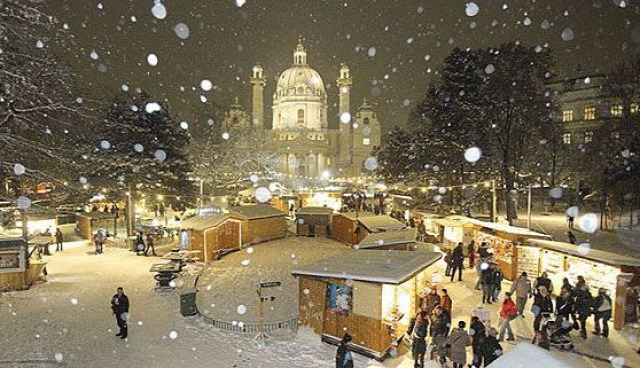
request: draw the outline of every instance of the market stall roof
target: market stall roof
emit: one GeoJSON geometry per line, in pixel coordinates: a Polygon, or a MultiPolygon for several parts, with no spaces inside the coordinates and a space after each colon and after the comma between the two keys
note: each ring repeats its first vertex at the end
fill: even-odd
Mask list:
{"type": "Polygon", "coordinates": [[[76,215],[80,217],[84,217],[94,219],[101,219],[114,218],[115,214],[97,211],[93,211],[91,212],[85,212],[77,213],[76,215]]]}
{"type": "Polygon", "coordinates": [[[308,206],[310,207],[306,207],[300,208],[296,211],[296,214],[307,215],[328,215],[333,213],[334,212],[332,208],[326,207],[308,206]]]}
{"type": "Polygon", "coordinates": [[[432,219],[432,222],[437,224],[441,226],[450,227],[471,227],[475,225],[475,220],[467,217],[454,215],[456,216],[450,216],[440,219],[432,219]]]}
{"type": "Polygon", "coordinates": [[[359,249],[377,248],[378,247],[399,244],[405,244],[415,242],[415,230],[407,227],[406,229],[396,230],[385,232],[368,234],[361,242],[356,245],[359,249]]]}
{"type": "Polygon", "coordinates": [[[262,204],[257,204],[255,205],[235,206],[229,208],[229,212],[233,215],[236,215],[249,220],[256,219],[269,218],[273,217],[286,216],[286,214],[276,209],[270,205],[262,204]]]}
{"type": "Polygon", "coordinates": [[[485,228],[492,229],[492,230],[509,234],[526,236],[529,237],[539,237],[544,238],[551,239],[550,235],[540,233],[530,230],[526,228],[517,227],[499,223],[491,222],[487,222],[474,219],[470,219],[472,223],[478,226],[485,228]]]}
{"type": "Polygon", "coordinates": [[[491,363],[491,368],[507,368],[530,367],[534,361],[536,367],[571,368],[575,365],[569,364],[565,359],[561,360],[552,355],[550,352],[530,343],[522,343],[518,344],[513,348],[491,363]]]}
{"type": "Polygon", "coordinates": [[[617,266],[625,266],[640,267],[640,258],[635,258],[615,253],[593,249],[588,249],[588,251],[581,251],[577,245],[568,243],[537,239],[528,239],[527,241],[533,245],[542,248],[552,250],[590,260],[617,266]]]}
{"type": "Polygon", "coordinates": [[[396,230],[404,228],[405,224],[387,215],[377,215],[371,212],[345,212],[340,214],[353,221],[357,221],[363,225],[368,231],[373,232],[396,230]]]}
{"type": "Polygon", "coordinates": [[[202,230],[214,227],[218,225],[231,216],[227,215],[221,215],[210,214],[206,215],[197,215],[189,218],[180,222],[180,228],[185,229],[202,230]]]}
{"type": "Polygon", "coordinates": [[[291,271],[293,275],[303,275],[344,279],[389,284],[400,284],[414,276],[440,259],[442,254],[435,252],[414,252],[381,250],[361,251],[354,250],[344,252],[338,256],[321,260],[305,266],[298,267],[291,271]]]}

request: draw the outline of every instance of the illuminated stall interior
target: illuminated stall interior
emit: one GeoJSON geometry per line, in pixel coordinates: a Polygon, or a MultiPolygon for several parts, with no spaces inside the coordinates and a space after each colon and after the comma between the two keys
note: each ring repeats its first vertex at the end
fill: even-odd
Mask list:
{"type": "Polygon", "coordinates": [[[381,360],[390,355],[395,354],[397,346],[403,339],[410,320],[419,308],[419,294],[430,283],[439,278],[430,267],[441,257],[441,253],[376,250],[358,251],[346,251],[339,256],[318,261],[312,264],[296,268],[292,272],[299,279],[299,325],[311,327],[326,342],[337,344],[345,332],[353,336],[352,347],[354,351],[381,360]]]}
{"type": "Polygon", "coordinates": [[[621,329],[625,323],[638,323],[638,290],[640,286],[640,259],[618,254],[585,247],[567,243],[536,239],[529,239],[524,246],[518,246],[518,256],[524,260],[518,262],[518,272],[526,272],[534,277],[542,272],[546,271],[554,285],[554,291],[559,290],[564,277],[568,278],[572,284],[575,284],[578,276],[583,276],[593,295],[595,296],[599,288],[605,288],[609,293],[614,304],[613,309],[613,320],[615,329],[621,329]]]}

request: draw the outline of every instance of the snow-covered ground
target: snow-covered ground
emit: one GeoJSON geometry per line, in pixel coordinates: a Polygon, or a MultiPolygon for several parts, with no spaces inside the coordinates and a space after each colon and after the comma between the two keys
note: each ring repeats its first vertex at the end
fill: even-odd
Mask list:
{"type": "MultiPolygon", "coordinates": [[[[49,282],[38,284],[29,291],[4,293],[0,298],[0,367],[119,367],[284,367],[325,368],[334,367],[335,347],[320,343],[320,338],[307,329],[302,329],[295,335],[274,336],[265,347],[259,347],[250,335],[217,330],[198,317],[184,317],[180,315],[177,294],[172,292],[155,292],[150,266],[160,260],[154,257],[137,257],[125,250],[107,248],[103,255],[88,255],[84,248],[78,248],[56,254],[49,259],[49,282]],[[114,336],[116,325],[108,302],[118,286],[123,286],[132,303],[129,339],[123,341],[114,336]],[[172,330],[178,335],[175,339],[170,338],[172,330]]],[[[615,332],[609,340],[591,337],[585,342],[578,341],[580,351],[596,354],[603,357],[623,355],[627,360],[627,367],[640,367],[640,362],[631,345],[615,332]]],[[[454,324],[460,319],[468,320],[471,310],[478,305],[480,294],[473,290],[474,277],[472,270],[466,270],[463,284],[444,282],[442,286],[448,288],[454,301],[454,324]]],[[[404,354],[381,363],[356,355],[356,367],[413,367],[413,362],[408,355],[404,354]]],[[[609,363],[565,353],[553,353],[580,367],[611,367],[609,363]]],[[[529,343],[531,316],[514,325],[519,343],[529,343]]],[[[303,243],[311,247],[328,241],[302,238],[303,243]]],[[[279,258],[287,266],[294,262],[289,254],[282,253],[279,258]]],[[[261,248],[270,244],[255,247],[255,261],[263,254],[261,248]]],[[[234,262],[243,259],[243,253],[238,253],[234,262]]],[[[497,307],[493,306],[492,312],[497,315],[497,307]]],[[[218,283],[211,279],[213,289],[218,283]]],[[[327,247],[328,254],[335,251],[327,247]]],[[[299,253],[301,263],[304,253],[299,253]]],[[[507,349],[514,345],[504,344],[507,349]]]]}

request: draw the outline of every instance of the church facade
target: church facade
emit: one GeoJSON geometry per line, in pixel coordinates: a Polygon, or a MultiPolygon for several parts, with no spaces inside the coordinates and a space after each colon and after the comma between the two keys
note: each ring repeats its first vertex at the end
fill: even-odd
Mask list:
{"type": "Polygon", "coordinates": [[[236,102],[227,114],[224,125],[229,128],[237,123],[250,121],[255,130],[262,133],[265,138],[263,149],[270,151],[277,157],[276,171],[288,178],[314,180],[333,178],[352,178],[364,173],[371,173],[365,169],[364,163],[374,148],[380,145],[381,130],[377,115],[370,104],[365,101],[354,111],[351,110],[350,95],[353,82],[348,65],[342,64],[337,78],[339,117],[328,117],[328,98],[323,80],[320,74],[309,66],[305,47],[300,39],[293,53],[293,65],[279,75],[273,94],[271,130],[265,128],[264,96],[267,80],[261,65],[254,66],[250,82],[252,86],[252,97],[251,118],[247,115],[236,102]],[[329,128],[330,119],[340,120],[338,128],[329,128]]]}

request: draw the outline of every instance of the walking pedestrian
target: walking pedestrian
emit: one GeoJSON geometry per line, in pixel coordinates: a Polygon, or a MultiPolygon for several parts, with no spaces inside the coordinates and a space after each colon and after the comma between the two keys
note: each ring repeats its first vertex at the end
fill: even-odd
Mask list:
{"type": "Polygon", "coordinates": [[[464,256],[463,251],[463,243],[459,242],[457,246],[453,249],[452,256],[451,282],[453,282],[456,271],[458,271],[458,281],[461,282],[462,280],[462,273],[464,256]]]}
{"type": "Polygon", "coordinates": [[[450,315],[452,314],[452,300],[448,294],[448,292],[446,289],[442,289],[443,294],[440,298],[440,304],[446,312],[450,315]]]}
{"type": "Polygon", "coordinates": [[[491,264],[491,268],[493,275],[493,280],[494,284],[492,293],[491,297],[493,302],[497,302],[500,294],[503,277],[503,274],[499,267],[497,263],[493,263],[491,264]]]}
{"type": "Polygon", "coordinates": [[[430,327],[430,336],[432,337],[432,341],[437,347],[438,359],[442,366],[446,361],[446,344],[447,338],[451,324],[451,320],[450,316],[441,306],[437,306],[434,310],[435,312],[433,322],[430,327]]]}
{"type": "Polygon", "coordinates": [[[484,366],[486,367],[490,365],[494,361],[502,355],[503,350],[499,342],[496,337],[498,336],[498,331],[494,328],[489,328],[488,335],[485,339],[481,348],[482,354],[484,361],[484,366]]]}
{"type": "Polygon", "coordinates": [[[548,277],[548,276],[547,272],[542,272],[542,274],[534,281],[533,288],[534,293],[537,293],[540,287],[544,286],[549,293],[552,293],[554,289],[553,285],[551,281],[548,277]]]}
{"type": "Polygon", "coordinates": [[[580,335],[583,339],[587,338],[586,322],[592,311],[593,298],[590,291],[589,291],[585,281],[580,275],[579,280],[576,285],[575,292],[575,310],[578,316],[579,325],[580,329],[580,335]]]}
{"type": "Polygon", "coordinates": [[[467,361],[466,356],[466,347],[471,345],[471,340],[466,330],[465,331],[466,323],[463,321],[459,321],[458,328],[452,330],[450,335],[447,340],[447,344],[449,347],[449,357],[453,363],[453,368],[463,368],[466,364],[467,361]]]}
{"type": "Polygon", "coordinates": [[[136,255],[140,255],[140,252],[145,250],[145,245],[142,231],[139,231],[136,237],[136,243],[135,247],[136,251],[136,255]]]}
{"type": "Polygon", "coordinates": [[[506,330],[508,333],[507,341],[514,341],[515,337],[512,329],[509,322],[517,316],[517,309],[515,304],[511,297],[511,292],[505,292],[505,297],[503,302],[499,313],[501,320],[500,326],[499,341],[503,341],[505,332],[506,330]]]}
{"type": "Polygon", "coordinates": [[[472,363],[473,367],[481,367],[483,360],[482,347],[486,338],[486,330],[484,325],[477,316],[472,316],[470,325],[469,334],[471,337],[472,341],[471,343],[473,355],[473,361],[472,363]]]}
{"type": "Polygon", "coordinates": [[[577,239],[575,235],[570,231],[567,233],[568,239],[570,244],[577,244],[577,239]]]}
{"type": "Polygon", "coordinates": [[[494,278],[495,274],[489,265],[485,270],[482,271],[482,282],[481,280],[483,294],[482,297],[482,304],[492,304],[493,292],[494,292],[495,282],[494,278]]]}
{"type": "Polygon", "coordinates": [[[445,275],[445,276],[449,276],[451,275],[452,263],[452,251],[447,249],[445,252],[444,258],[443,258],[446,264],[445,275]]]}
{"type": "Polygon", "coordinates": [[[412,319],[408,328],[408,334],[412,336],[412,356],[414,360],[414,368],[420,368],[424,367],[424,360],[426,352],[426,339],[428,334],[429,316],[425,311],[419,311],[416,316],[412,319]]]}
{"type": "Polygon", "coordinates": [[[482,277],[483,267],[485,267],[486,263],[482,258],[479,262],[477,262],[475,266],[476,270],[477,280],[474,289],[477,290],[481,290],[482,281],[482,277]]]}
{"type": "Polygon", "coordinates": [[[43,253],[45,255],[51,255],[49,248],[49,246],[53,239],[50,228],[48,228],[40,235],[45,238],[46,242],[42,245],[43,253]]]}
{"type": "Polygon", "coordinates": [[[608,322],[611,317],[612,313],[612,303],[611,299],[607,293],[607,290],[603,288],[599,288],[598,296],[595,299],[593,307],[594,317],[595,330],[593,332],[594,335],[600,335],[603,337],[608,338],[609,331],[608,322]],[[601,327],[601,323],[602,321],[602,330],[601,327]]]}
{"type": "Polygon", "coordinates": [[[345,333],[340,343],[336,353],[336,368],[353,368],[354,364],[353,361],[353,357],[350,349],[349,344],[352,340],[352,338],[349,334],[345,333]]]}
{"type": "Polygon", "coordinates": [[[112,297],[111,302],[111,308],[116,318],[117,325],[119,328],[119,332],[115,335],[123,339],[127,338],[128,334],[128,324],[127,326],[130,302],[127,296],[125,295],[122,287],[118,287],[116,294],[112,297]]]}
{"type": "Polygon", "coordinates": [[[429,293],[423,293],[421,297],[421,309],[429,315],[433,312],[436,307],[440,304],[441,299],[437,292],[437,286],[433,285],[430,289],[429,293]]]}
{"type": "Polygon", "coordinates": [[[568,215],[567,218],[568,224],[568,228],[570,229],[574,229],[574,216],[568,215]]]}
{"type": "Polygon", "coordinates": [[[426,237],[426,227],[424,221],[424,219],[421,219],[418,225],[418,241],[420,242],[424,242],[426,237]]]}
{"type": "Polygon", "coordinates": [[[56,252],[61,251],[63,251],[63,243],[64,239],[63,234],[60,228],[58,228],[57,227],[55,236],[56,242],[56,252]]]}
{"type": "Polygon", "coordinates": [[[532,313],[535,315],[533,327],[534,331],[540,330],[541,321],[544,314],[550,315],[553,311],[553,302],[546,287],[544,286],[540,286],[536,295],[535,295],[532,307],[532,313]]]}
{"type": "Polygon", "coordinates": [[[157,256],[157,255],[155,251],[155,245],[153,235],[149,233],[148,235],[147,233],[146,244],[147,242],[146,247],[144,251],[144,256],[147,256],[148,251],[151,250],[152,250],[152,254],[153,256],[157,256]]]}
{"type": "Polygon", "coordinates": [[[517,313],[524,318],[524,309],[526,305],[527,299],[531,297],[531,283],[526,272],[522,272],[520,276],[513,282],[510,292],[516,296],[516,303],[517,313]]]}
{"type": "Polygon", "coordinates": [[[574,290],[574,286],[570,284],[569,280],[566,276],[564,279],[563,277],[563,282],[561,287],[561,291],[567,290],[569,293],[571,297],[574,290]]]}
{"type": "Polygon", "coordinates": [[[571,316],[574,323],[576,323],[575,308],[575,304],[572,297],[569,291],[564,290],[560,293],[562,294],[556,298],[556,306],[555,313],[558,317],[563,319],[565,321],[569,322],[571,316]]]}
{"type": "Polygon", "coordinates": [[[475,268],[476,248],[475,240],[473,240],[469,243],[468,247],[469,267],[470,268],[475,268]]]}

